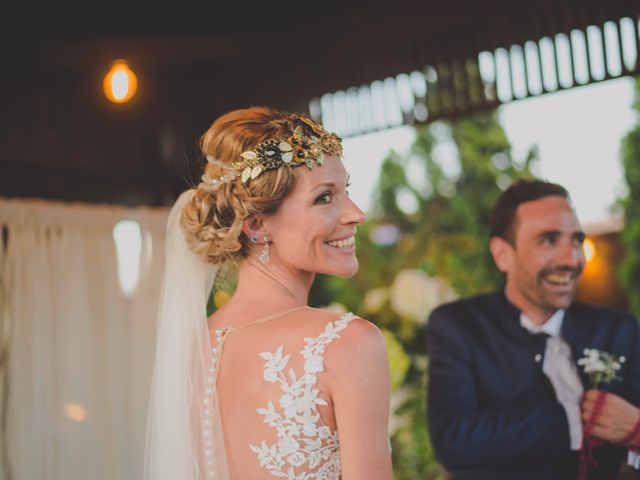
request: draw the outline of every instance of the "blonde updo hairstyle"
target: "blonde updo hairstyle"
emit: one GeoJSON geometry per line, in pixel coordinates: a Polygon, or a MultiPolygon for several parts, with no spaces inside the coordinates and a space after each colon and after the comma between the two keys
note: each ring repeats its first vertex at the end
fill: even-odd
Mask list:
{"type": "MultiPolygon", "coordinates": [[[[182,211],[180,222],[190,249],[208,263],[219,265],[234,264],[249,254],[249,240],[242,230],[244,220],[254,213],[274,214],[295,185],[295,176],[292,168],[283,167],[264,172],[244,185],[239,176],[228,183],[223,183],[211,193],[202,183],[195,187],[195,194],[182,211]]],[[[200,138],[200,150],[205,157],[210,156],[228,165],[240,160],[241,153],[252,149],[258,144],[268,139],[291,136],[295,127],[302,126],[306,135],[312,134],[309,127],[301,121],[299,115],[280,112],[264,107],[251,107],[230,112],[219,117],[200,138]]],[[[212,178],[219,178],[230,173],[214,163],[207,163],[204,174],[212,178]]]]}

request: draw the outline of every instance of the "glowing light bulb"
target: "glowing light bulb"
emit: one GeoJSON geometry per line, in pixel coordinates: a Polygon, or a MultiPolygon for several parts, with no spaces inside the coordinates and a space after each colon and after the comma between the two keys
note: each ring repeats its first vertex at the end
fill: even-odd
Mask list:
{"type": "Polygon", "coordinates": [[[583,249],[586,261],[587,262],[589,262],[595,257],[596,253],[596,248],[594,242],[590,238],[586,238],[584,241],[583,245],[583,249]]]}
{"type": "Polygon", "coordinates": [[[111,68],[104,78],[103,85],[103,89],[106,97],[111,101],[115,103],[124,103],[131,99],[135,94],[137,90],[137,78],[135,74],[130,68],[127,62],[123,60],[117,60],[112,63],[111,68]]]}

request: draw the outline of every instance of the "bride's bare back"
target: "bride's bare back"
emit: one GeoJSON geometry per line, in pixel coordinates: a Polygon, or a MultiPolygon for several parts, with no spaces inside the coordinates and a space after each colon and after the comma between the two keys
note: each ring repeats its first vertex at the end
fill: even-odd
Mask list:
{"type": "Polygon", "coordinates": [[[366,444],[372,437],[367,433],[370,428],[386,431],[386,404],[377,409],[375,399],[367,398],[382,387],[376,377],[388,378],[384,371],[376,373],[375,367],[385,369],[387,365],[378,365],[381,334],[371,323],[348,314],[341,317],[333,313],[305,307],[238,326],[228,319],[212,317],[210,324],[212,343],[218,350],[217,392],[228,468],[231,479],[261,479],[284,478],[313,480],[320,479],[369,478],[359,465],[365,450],[377,451],[380,446],[366,444]],[[358,476],[346,477],[345,472],[352,465],[358,476]]]}

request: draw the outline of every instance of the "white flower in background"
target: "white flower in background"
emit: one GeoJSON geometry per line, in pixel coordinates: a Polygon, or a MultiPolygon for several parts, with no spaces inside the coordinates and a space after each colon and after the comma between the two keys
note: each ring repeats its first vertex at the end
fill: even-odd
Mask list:
{"type": "Polygon", "coordinates": [[[374,288],[368,291],[367,292],[363,300],[363,309],[365,313],[371,314],[375,314],[379,312],[382,308],[387,300],[389,296],[389,289],[385,287],[380,287],[378,288],[374,288]]]}
{"type": "Polygon", "coordinates": [[[395,412],[404,404],[408,397],[406,389],[402,388],[391,392],[390,397],[390,402],[389,431],[389,437],[393,436],[399,428],[403,427],[408,425],[410,420],[406,415],[399,415],[395,412]]]}
{"type": "Polygon", "coordinates": [[[431,277],[421,270],[417,269],[409,269],[401,271],[397,274],[391,287],[390,295],[391,305],[394,311],[403,316],[414,320],[419,323],[424,323],[433,309],[440,305],[456,298],[455,292],[442,279],[431,277]]]}
{"type": "Polygon", "coordinates": [[[332,302],[332,303],[322,308],[324,309],[335,313],[339,315],[343,315],[347,313],[347,310],[345,306],[337,302],[332,302]]]}

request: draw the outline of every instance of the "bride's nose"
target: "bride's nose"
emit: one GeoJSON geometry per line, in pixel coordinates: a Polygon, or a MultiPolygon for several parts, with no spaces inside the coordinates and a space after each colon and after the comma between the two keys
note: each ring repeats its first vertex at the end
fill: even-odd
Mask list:
{"type": "Polygon", "coordinates": [[[360,224],[364,223],[365,219],[365,215],[363,211],[356,205],[354,201],[348,198],[344,206],[344,210],[342,216],[342,222],[345,224],[360,224]]]}

